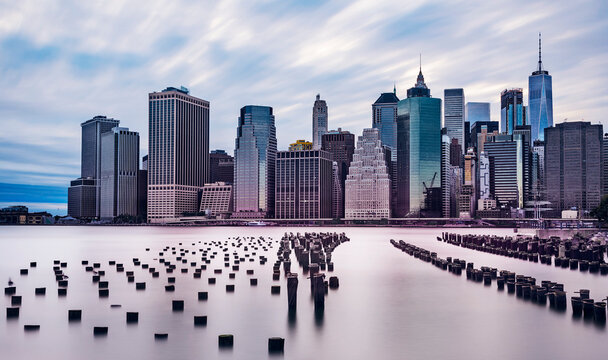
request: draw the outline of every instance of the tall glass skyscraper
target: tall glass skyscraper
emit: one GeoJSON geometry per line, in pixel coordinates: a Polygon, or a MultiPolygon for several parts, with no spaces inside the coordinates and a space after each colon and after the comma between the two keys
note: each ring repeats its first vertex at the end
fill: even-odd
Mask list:
{"type": "Polygon", "coordinates": [[[101,138],[102,148],[100,182],[100,219],[112,219],[117,216],[122,215],[136,216],[138,212],[138,181],[139,159],[139,134],[126,128],[116,127],[109,132],[104,133],[101,138]]]}
{"type": "Polygon", "coordinates": [[[399,101],[397,113],[397,194],[396,217],[417,216],[439,216],[441,203],[440,185],[441,175],[441,99],[432,98],[420,69],[416,85],[407,91],[407,98],[399,101]],[[435,204],[439,205],[437,209],[433,208],[435,204]]]}
{"type": "Polygon", "coordinates": [[[465,106],[465,100],[464,91],[461,87],[456,89],[444,89],[444,126],[447,130],[447,135],[452,139],[456,139],[461,148],[461,153],[466,153],[464,141],[464,128],[465,106]]]}
{"type": "Polygon", "coordinates": [[[472,127],[475,122],[480,121],[490,121],[490,103],[486,102],[466,102],[466,113],[465,120],[469,122],[471,127],[472,127]]]}
{"type": "Polygon", "coordinates": [[[520,87],[515,89],[503,90],[501,94],[501,132],[511,135],[516,126],[521,125],[526,125],[526,110],[523,104],[523,91],[520,87]]]}
{"type": "Polygon", "coordinates": [[[101,146],[101,139],[102,135],[112,130],[112,128],[119,126],[119,120],[100,115],[81,123],[82,135],[81,142],[81,177],[73,181],[68,192],[68,214],[77,218],[99,218],[100,214],[100,197],[101,157],[102,153],[101,146]]]}
{"type": "Polygon", "coordinates": [[[396,95],[396,89],[391,93],[382,93],[380,96],[372,106],[372,127],[379,130],[381,140],[383,145],[389,147],[392,152],[393,161],[396,161],[397,131],[397,126],[396,122],[397,114],[397,105],[399,101],[398,97],[396,95]]]}
{"type": "Polygon", "coordinates": [[[154,223],[165,222],[182,216],[186,213],[199,212],[198,192],[209,179],[209,102],[189,95],[189,91],[185,88],[169,87],[160,92],[149,93],[149,147],[148,170],[148,221],[154,223]]]}
{"type": "Polygon", "coordinates": [[[251,218],[261,218],[274,216],[275,194],[275,163],[277,151],[275,120],[272,107],[249,105],[240,109],[240,116],[238,120],[237,137],[235,141],[234,200],[235,212],[232,217],[251,218]]]}
{"type": "Polygon", "coordinates": [[[539,140],[544,141],[544,129],[553,126],[552,90],[552,78],[548,71],[542,69],[541,47],[541,40],[539,35],[539,53],[538,68],[529,77],[529,123],[532,128],[532,140],[539,140]]]}
{"type": "Polygon", "coordinates": [[[328,129],[328,109],[327,104],[325,100],[320,99],[320,94],[317,94],[315,104],[314,102],[312,119],[313,125],[313,132],[312,136],[313,140],[313,149],[317,150],[321,148],[321,140],[323,134],[327,133],[328,129]]]}

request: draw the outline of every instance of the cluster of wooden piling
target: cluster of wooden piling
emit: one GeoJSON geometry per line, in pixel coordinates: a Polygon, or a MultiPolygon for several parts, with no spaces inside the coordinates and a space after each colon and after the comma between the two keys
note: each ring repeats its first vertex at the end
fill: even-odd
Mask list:
{"type": "Polygon", "coordinates": [[[280,242],[277,254],[277,260],[273,267],[273,280],[279,280],[281,264],[287,281],[288,299],[289,312],[295,311],[297,304],[297,293],[298,281],[297,274],[292,272],[290,255],[293,249],[296,259],[302,270],[304,275],[308,274],[310,281],[311,294],[317,314],[322,313],[324,309],[325,297],[328,293],[328,288],[335,289],[339,287],[339,281],[337,276],[333,276],[326,280],[323,271],[333,272],[334,266],[332,259],[332,253],[337,246],[350,240],[344,233],[307,233],[301,234],[285,233],[280,242]]]}
{"type": "MultiPolygon", "coordinates": [[[[193,243],[188,247],[181,243],[177,246],[168,245],[160,249],[153,263],[147,263],[136,257],[132,258],[132,265],[112,260],[108,261],[109,270],[125,274],[126,281],[133,284],[138,293],[145,293],[148,283],[158,286],[156,282],[166,277],[167,283],[163,285],[166,293],[173,293],[176,288],[176,276],[191,276],[195,279],[200,279],[203,273],[208,272],[207,282],[210,290],[216,282],[216,278],[227,273],[227,278],[231,280],[236,278],[241,266],[245,266],[249,263],[259,261],[259,265],[265,265],[269,258],[262,254],[273,248],[276,241],[262,237],[234,237],[224,241],[214,241],[193,243]],[[223,262],[223,266],[212,268],[212,262],[215,258],[214,263],[223,262]]],[[[81,264],[84,271],[91,274],[91,280],[101,300],[110,296],[111,284],[105,280],[106,268],[101,262],[91,262],[82,259],[81,264]]],[[[6,319],[19,319],[23,296],[17,294],[17,287],[12,282],[5,289],[5,295],[11,297],[11,306],[6,309],[6,319]]],[[[67,263],[55,259],[53,269],[57,283],[59,296],[67,296],[68,279],[63,269],[67,267],[67,263]]],[[[297,274],[287,273],[288,300],[294,307],[297,294],[297,274]]],[[[284,338],[272,337],[268,339],[268,352],[283,352],[284,338]]],[[[69,309],[67,316],[69,322],[80,322],[87,309],[69,309]]],[[[235,337],[231,334],[218,335],[218,347],[233,347],[235,337]]],[[[184,299],[171,299],[170,311],[175,312],[182,312],[188,305],[184,299]]],[[[125,311],[125,322],[130,325],[137,324],[141,318],[139,311],[125,311]]],[[[110,330],[108,326],[98,325],[93,327],[93,336],[107,336],[110,330]]],[[[207,326],[208,315],[195,315],[193,321],[195,327],[207,326]]],[[[250,280],[250,286],[257,286],[257,281],[253,269],[246,269],[246,273],[250,280]]],[[[37,262],[30,262],[30,268],[19,269],[20,276],[27,276],[30,270],[37,267],[37,262]]],[[[197,291],[198,301],[209,301],[209,291],[197,291]]],[[[154,332],[154,340],[167,340],[170,334],[165,332],[154,332]]],[[[25,331],[40,330],[40,324],[25,324],[25,331]]],[[[228,294],[237,291],[235,284],[227,283],[225,290],[228,294]]],[[[46,296],[46,288],[35,288],[36,296],[46,296]]],[[[121,308],[120,304],[111,304],[111,308],[121,308]]],[[[332,243],[327,243],[330,249],[332,243]]],[[[145,251],[152,251],[149,247],[145,251]]]]}
{"type": "Polygon", "coordinates": [[[608,246],[603,239],[575,237],[571,239],[563,240],[558,237],[552,237],[548,239],[544,239],[537,237],[518,236],[514,237],[503,237],[492,235],[466,235],[443,232],[437,239],[450,244],[488,253],[549,265],[553,263],[556,267],[567,268],[583,272],[598,273],[602,275],[608,275],[608,265],[604,260],[608,246]]]}
{"type": "MultiPolygon", "coordinates": [[[[483,266],[479,269],[474,269],[474,263],[459,259],[453,259],[449,257],[442,259],[438,257],[436,252],[431,252],[427,250],[405,242],[402,240],[396,241],[392,239],[390,241],[393,246],[410,255],[430,263],[443,270],[447,270],[459,276],[464,267],[467,280],[490,286],[495,282],[498,290],[503,292],[506,285],[508,295],[515,293],[516,297],[544,306],[549,299],[550,308],[564,312],[567,308],[567,298],[563,284],[546,280],[541,281],[541,285],[537,285],[537,280],[532,277],[494,268],[483,266]]],[[[606,320],[606,302],[595,302],[589,298],[589,290],[581,289],[578,297],[571,297],[573,316],[580,316],[584,309],[586,318],[592,318],[598,323],[603,324],[606,320]]]]}

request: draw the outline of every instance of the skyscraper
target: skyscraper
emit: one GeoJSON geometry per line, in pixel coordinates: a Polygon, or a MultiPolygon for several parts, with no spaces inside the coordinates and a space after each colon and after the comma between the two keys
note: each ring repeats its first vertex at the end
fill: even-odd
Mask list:
{"type": "Polygon", "coordinates": [[[447,130],[447,135],[452,139],[456,139],[461,147],[461,153],[466,153],[466,149],[464,149],[464,128],[465,106],[465,100],[464,91],[461,87],[456,89],[444,89],[444,126],[447,130]]]}
{"type": "Polygon", "coordinates": [[[407,98],[398,102],[397,130],[397,194],[396,217],[433,215],[439,216],[440,209],[429,209],[427,205],[437,203],[429,200],[438,194],[440,205],[441,139],[441,99],[432,98],[420,69],[416,85],[407,91],[407,98]]]}
{"type": "Polygon", "coordinates": [[[101,150],[100,197],[100,219],[112,219],[117,216],[122,215],[138,216],[138,182],[139,160],[139,134],[126,128],[116,127],[101,136],[101,150]]]}
{"type": "Polygon", "coordinates": [[[233,192],[234,200],[234,210],[233,217],[248,218],[261,218],[274,216],[275,166],[277,147],[275,120],[272,107],[265,106],[247,105],[240,109],[240,116],[238,120],[237,137],[235,141],[235,163],[233,192]]]}
{"type": "Polygon", "coordinates": [[[333,199],[337,206],[336,210],[339,210],[332,215],[333,218],[344,218],[344,206],[345,184],[355,149],[355,136],[351,133],[338,128],[338,130],[332,130],[322,136],[322,150],[329,152],[332,156],[333,161],[337,162],[337,174],[340,181],[340,186],[341,196],[333,199]]]}
{"type": "Polygon", "coordinates": [[[321,138],[323,134],[327,133],[328,129],[328,108],[325,100],[320,100],[320,94],[316,94],[316,100],[313,107],[312,119],[313,125],[313,132],[312,136],[313,140],[313,149],[317,150],[321,148],[321,138]]]}
{"type": "Polygon", "coordinates": [[[501,132],[511,134],[517,125],[526,125],[526,110],[523,104],[523,90],[520,88],[514,88],[516,89],[504,90],[501,93],[501,132]]]}
{"type": "Polygon", "coordinates": [[[450,137],[446,134],[442,134],[442,138],[441,169],[441,179],[442,201],[442,217],[447,218],[451,217],[451,209],[450,205],[451,199],[451,191],[452,187],[451,184],[451,153],[451,141],[450,137]]]}
{"type": "Polygon", "coordinates": [[[532,141],[537,140],[544,141],[544,129],[553,126],[552,88],[552,78],[548,71],[542,69],[541,46],[540,32],[539,35],[539,51],[538,68],[529,77],[529,117],[528,121],[531,126],[532,136],[532,141]]]}
{"type": "Polygon", "coordinates": [[[513,140],[517,141],[521,144],[522,162],[518,166],[521,170],[523,185],[523,199],[524,207],[527,207],[528,203],[534,199],[532,191],[532,153],[531,130],[530,125],[522,125],[520,126],[516,126],[513,132],[513,140]]]}
{"type": "Polygon", "coordinates": [[[198,192],[209,178],[209,102],[190,95],[186,88],[179,88],[169,87],[160,92],[149,93],[149,147],[148,170],[148,221],[154,223],[165,222],[180,217],[185,213],[193,213],[199,210],[198,192]]]}
{"type": "Polygon", "coordinates": [[[397,112],[397,104],[399,100],[396,94],[396,89],[391,93],[382,93],[380,96],[372,106],[372,127],[379,130],[381,140],[384,146],[391,148],[393,159],[396,162],[397,128],[396,122],[397,112]]]}
{"type": "MultiPolygon", "coordinates": [[[[603,172],[603,196],[608,195],[608,133],[605,133],[603,139],[603,166],[602,164],[603,172]]],[[[543,160],[544,158],[544,151],[543,153],[543,160]]],[[[543,169],[544,171],[544,166],[543,169]]]]}
{"type": "Polygon", "coordinates": [[[476,156],[473,149],[468,149],[464,161],[463,184],[458,199],[458,210],[460,218],[472,218],[475,216],[477,183],[476,178],[476,156]]]}
{"type": "Polygon", "coordinates": [[[100,198],[101,194],[100,189],[101,157],[101,136],[115,127],[119,125],[119,120],[100,115],[81,123],[82,138],[81,139],[81,177],[71,182],[71,186],[68,192],[68,214],[77,218],[81,217],[91,219],[99,218],[100,214],[100,198]],[[70,189],[73,185],[74,189],[70,189]]]}
{"type": "Polygon", "coordinates": [[[490,166],[490,192],[501,206],[505,208],[523,208],[524,204],[524,193],[523,158],[524,154],[521,136],[515,136],[506,134],[490,135],[484,145],[484,152],[488,155],[490,166]]]}
{"type": "Polygon", "coordinates": [[[545,129],[545,179],[547,198],[554,210],[552,216],[561,216],[560,212],[574,207],[581,211],[590,211],[599,205],[601,199],[603,180],[602,168],[603,160],[602,146],[603,136],[603,128],[601,124],[593,125],[589,122],[578,121],[562,123],[545,129]]]}
{"type": "Polygon", "coordinates": [[[287,151],[279,151],[276,158],[275,197],[275,219],[307,219],[332,218],[332,198],[333,162],[330,153],[322,150],[302,150],[295,149],[287,151]]]}
{"type": "Polygon", "coordinates": [[[217,149],[211,151],[209,156],[210,164],[210,183],[221,182],[232,184],[234,177],[234,158],[226,153],[224,150],[217,149]]]}
{"type": "Polygon", "coordinates": [[[472,127],[477,121],[490,121],[490,103],[486,102],[466,102],[466,112],[465,121],[468,121],[472,127]]]}
{"type": "Polygon", "coordinates": [[[386,152],[391,150],[382,145],[378,129],[363,129],[363,135],[358,138],[357,146],[351,163],[346,181],[345,204],[345,218],[367,220],[390,218],[391,198],[390,172],[388,164],[391,156],[386,152]]]}
{"type": "Polygon", "coordinates": [[[486,136],[499,131],[499,122],[495,121],[476,121],[472,126],[470,130],[470,146],[474,148],[477,153],[482,152],[483,150],[483,145],[479,144],[480,140],[484,143],[486,136]]]}

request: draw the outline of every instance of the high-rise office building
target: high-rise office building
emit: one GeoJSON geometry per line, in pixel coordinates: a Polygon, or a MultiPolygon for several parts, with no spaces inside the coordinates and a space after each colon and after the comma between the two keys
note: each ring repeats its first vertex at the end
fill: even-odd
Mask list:
{"type": "Polygon", "coordinates": [[[345,186],[345,219],[371,220],[376,219],[388,219],[391,215],[391,198],[390,171],[388,163],[391,161],[388,147],[382,145],[378,129],[363,129],[363,135],[358,138],[357,146],[349,170],[345,186]]]}
{"type": "Polygon", "coordinates": [[[477,173],[476,156],[473,149],[468,149],[464,158],[463,177],[463,182],[458,199],[458,209],[459,217],[469,219],[475,217],[477,185],[476,177],[477,173]]]}
{"type": "Polygon", "coordinates": [[[542,66],[541,49],[541,39],[539,34],[539,56],[537,69],[529,77],[529,99],[528,103],[529,109],[529,117],[528,122],[531,126],[532,137],[532,141],[537,140],[544,141],[544,129],[553,126],[552,88],[552,78],[548,71],[544,70],[542,66]]]}
{"type": "Polygon", "coordinates": [[[148,170],[148,221],[154,223],[162,223],[180,217],[185,213],[193,213],[198,211],[199,207],[198,195],[200,188],[209,180],[209,102],[190,95],[186,88],[179,88],[169,87],[160,92],[149,93],[149,147],[148,170]]]}
{"type": "Polygon", "coordinates": [[[393,159],[396,162],[397,128],[396,122],[397,112],[397,104],[399,100],[396,94],[396,87],[392,93],[382,93],[380,96],[372,106],[372,127],[379,130],[381,140],[384,146],[391,148],[393,159]]]}
{"type": "Polygon", "coordinates": [[[210,183],[221,182],[232,184],[234,179],[234,158],[226,153],[224,150],[217,149],[211,151],[209,156],[210,170],[210,183]]]}
{"type": "Polygon", "coordinates": [[[501,93],[501,132],[503,133],[512,134],[516,126],[526,124],[526,109],[523,105],[523,89],[519,88],[514,88],[516,89],[504,90],[501,93]]]}
{"type": "Polygon", "coordinates": [[[321,148],[322,140],[322,135],[328,132],[328,109],[327,104],[325,100],[320,99],[320,94],[317,94],[313,107],[312,119],[313,125],[313,147],[316,151],[321,148]]]}
{"type": "MultiPolygon", "coordinates": [[[[452,138],[450,138],[450,165],[452,166],[456,166],[460,167],[462,164],[463,157],[461,144],[459,144],[458,139],[452,138]]],[[[445,129],[448,133],[447,129],[443,128],[445,129]]]]}
{"type": "Polygon", "coordinates": [[[397,194],[396,217],[417,216],[440,216],[441,210],[440,178],[441,166],[441,99],[432,98],[420,69],[416,85],[407,91],[407,98],[399,101],[398,106],[397,127],[398,131],[397,152],[397,194]],[[436,199],[440,199],[438,208],[433,208],[437,203],[436,199]]]}
{"type": "Polygon", "coordinates": [[[444,89],[444,126],[447,130],[447,135],[452,139],[456,139],[461,147],[461,154],[466,152],[464,141],[465,100],[464,90],[461,87],[456,89],[444,89]]]}
{"type": "Polygon", "coordinates": [[[523,183],[523,197],[524,207],[528,207],[528,202],[533,201],[534,199],[532,191],[532,152],[531,129],[530,125],[524,125],[520,126],[516,126],[513,132],[513,139],[520,142],[522,154],[522,163],[520,165],[522,169],[523,183]]]}
{"type": "Polygon", "coordinates": [[[275,193],[275,219],[315,219],[332,217],[332,197],[333,163],[331,154],[322,150],[292,150],[277,152],[276,162],[275,193]]]}
{"type": "Polygon", "coordinates": [[[101,151],[100,194],[100,219],[112,219],[117,216],[123,215],[138,216],[138,182],[139,160],[139,133],[131,131],[127,128],[116,127],[101,136],[101,151]]]}
{"type": "MultiPolygon", "coordinates": [[[[605,133],[603,139],[603,163],[602,167],[603,171],[603,196],[604,196],[608,195],[608,133],[605,133]]],[[[543,159],[544,157],[544,151],[543,153],[543,159]]]]}
{"type": "Polygon", "coordinates": [[[275,171],[277,148],[275,121],[272,107],[265,106],[247,105],[240,109],[240,116],[238,120],[237,137],[235,141],[235,164],[233,194],[234,198],[234,210],[233,217],[248,218],[261,218],[274,216],[275,171]]]}
{"type": "Polygon", "coordinates": [[[499,131],[499,122],[495,121],[482,121],[480,120],[473,124],[470,130],[470,147],[473,147],[477,153],[483,151],[483,146],[479,144],[480,138],[485,142],[486,136],[499,131]]]}
{"type": "Polygon", "coordinates": [[[138,209],[137,216],[144,221],[147,219],[147,201],[148,179],[148,155],[142,156],[142,163],[141,168],[138,172],[137,185],[138,192],[137,197],[138,209]]]}
{"type": "Polygon", "coordinates": [[[603,128],[601,124],[592,124],[588,122],[578,121],[562,123],[545,129],[545,180],[547,199],[554,210],[550,215],[560,217],[561,211],[575,208],[580,211],[590,211],[599,205],[601,199],[603,180],[602,168],[603,160],[602,142],[603,138],[603,128]]]}
{"type": "Polygon", "coordinates": [[[70,181],[70,186],[68,189],[68,205],[67,214],[72,217],[80,219],[87,219],[91,220],[97,218],[96,200],[98,187],[97,184],[97,180],[91,177],[81,178],[83,177],[70,181]]]}
{"type": "Polygon", "coordinates": [[[442,152],[441,155],[441,180],[442,202],[442,217],[447,218],[451,218],[451,206],[450,208],[452,186],[451,181],[452,181],[451,177],[452,173],[451,168],[451,140],[444,128],[442,131],[442,139],[441,148],[442,152]]]}
{"type": "Polygon", "coordinates": [[[485,152],[479,153],[478,162],[478,199],[491,199],[490,184],[490,162],[489,158],[485,152]]]}
{"type": "Polygon", "coordinates": [[[332,163],[332,219],[342,218],[344,213],[344,187],[340,175],[339,165],[335,160],[332,163]]]}
{"type": "Polygon", "coordinates": [[[486,102],[466,102],[466,110],[465,121],[467,121],[472,125],[479,121],[490,121],[490,103],[486,102]]]}
{"type": "Polygon", "coordinates": [[[355,136],[349,132],[338,128],[338,130],[332,130],[322,136],[322,150],[329,152],[332,156],[333,161],[337,163],[338,178],[340,179],[341,196],[335,198],[334,201],[339,211],[332,215],[333,218],[344,218],[344,206],[345,184],[346,179],[355,149],[355,136]]]}
{"type": "Polygon", "coordinates": [[[490,164],[490,192],[499,205],[505,209],[512,208],[523,208],[524,204],[524,185],[523,160],[524,154],[521,136],[516,136],[505,134],[489,135],[484,147],[484,151],[488,156],[490,164]]]}
{"type": "Polygon", "coordinates": [[[74,217],[79,218],[95,219],[100,217],[100,198],[101,194],[99,184],[101,169],[101,136],[115,127],[119,125],[119,120],[100,115],[81,123],[81,176],[79,179],[72,181],[74,187],[78,187],[68,192],[68,214],[74,217]],[[90,193],[94,190],[95,196],[91,198],[90,193]],[[94,209],[94,213],[91,217],[90,209],[94,209]],[[79,207],[70,209],[70,205],[79,207]]]}

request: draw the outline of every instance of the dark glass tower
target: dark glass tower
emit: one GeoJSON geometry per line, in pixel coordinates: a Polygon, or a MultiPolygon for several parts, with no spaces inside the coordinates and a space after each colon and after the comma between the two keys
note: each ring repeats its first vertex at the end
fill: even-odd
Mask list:
{"type": "Polygon", "coordinates": [[[372,127],[378,129],[380,133],[380,137],[383,145],[389,147],[392,152],[393,160],[396,160],[397,132],[397,125],[396,123],[398,98],[396,95],[396,89],[391,93],[382,93],[380,96],[372,106],[372,127]]]}
{"type": "Polygon", "coordinates": [[[538,68],[529,77],[529,117],[528,121],[531,126],[532,134],[532,140],[539,140],[544,141],[544,129],[553,126],[552,90],[552,78],[548,71],[542,69],[541,46],[540,33],[539,36],[539,53],[538,68]]]}
{"type": "Polygon", "coordinates": [[[523,104],[523,91],[520,87],[515,89],[503,90],[501,94],[501,132],[511,135],[516,126],[526,124],[526,110],[523,104]]]}
{"type": "Polygon", "coordinates": [[[238,121],[237,136],[235,143],[234,192],[235,217],[257,218],[270,217],[274,216],[275,166],[277,147],[275,120],[272,107],[249,105],[241,108],[238,121]]]}
{"type": "Polygon", "coordinates": [[[397,113],[397,190],[396,217],[417,216],[440,216],[440,202],[434,201],[435,196],[440,198],[441,158],[441,99],[431,97],[430,90],[426,85],[420,69],[416,85],[407,91],[407,98],[399,101],[397,113]],[[439,203],[439,208],[435,209],[428,206],[439,203]]]}

